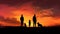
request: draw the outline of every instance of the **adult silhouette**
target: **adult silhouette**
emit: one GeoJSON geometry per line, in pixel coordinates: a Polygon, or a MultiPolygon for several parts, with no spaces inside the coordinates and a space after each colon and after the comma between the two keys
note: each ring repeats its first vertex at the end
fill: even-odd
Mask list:
{"type": "Polygon", "coordinates": [[[21,26],[23,26],[24,20],[23,13],[20,18],[21,24],[21,26]]]}
{"type": "Polygon", "coordinates": [[[29,28],[31,24],[31,20],[29,20],[29,28]]]}
{"type": "Polygon", "coordinates": [[[33,28],[35,26],[36,28],[36,21],[37,23],[36,16],[34,13],[33,20],[33,28]]]}

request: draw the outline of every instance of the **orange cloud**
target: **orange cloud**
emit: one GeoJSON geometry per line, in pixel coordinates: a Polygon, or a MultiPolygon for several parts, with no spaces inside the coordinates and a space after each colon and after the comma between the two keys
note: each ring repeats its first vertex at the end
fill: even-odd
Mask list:
{"type": "Polygon", "coordinates": [[[0,25],[5,26],[20,26],[20,22],[18,21],[14,18],[5,18],[2,16],[0,16],[0,25]]]}

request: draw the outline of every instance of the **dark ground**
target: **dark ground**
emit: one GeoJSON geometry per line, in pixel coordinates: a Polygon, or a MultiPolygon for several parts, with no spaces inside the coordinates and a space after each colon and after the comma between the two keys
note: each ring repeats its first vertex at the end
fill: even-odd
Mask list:
{"type": "Polygon", "coordinates": [[[60,26],[54,26],[56,27],[52,26],[54,27],[41,27],[43,28],[37,27],[28,27],[30,28],[24,27],[3,27],[5,28],[1,27],[0,26],[0,31],[7,32],[7,31],[14,32],[60,32],[60,26]]]}

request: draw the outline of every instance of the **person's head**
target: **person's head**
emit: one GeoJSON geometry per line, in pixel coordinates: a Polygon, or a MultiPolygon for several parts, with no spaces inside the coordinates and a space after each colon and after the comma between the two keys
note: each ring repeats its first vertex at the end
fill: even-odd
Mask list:
{"type": "Polygon", "coordinates": [[[31,22],[31,20],[28,21],[31,22]]]}
{"type": "Polygon", "coordinates": [[[36,23],[39,24],[39,23],[40,22],[36,23]]]}
{"type": "Polygon", "coordinates": [[[34,16],[36,16],[35,13],[34,16]]]}
{"type": "Polygon", "coordinates": [[[30,19],[29,21],[31,21],[30,19]]]}
{"type": "Polygon", "coordinates": [[[21,17],[23,17],[23,14],[21,14],[21,17]]]}

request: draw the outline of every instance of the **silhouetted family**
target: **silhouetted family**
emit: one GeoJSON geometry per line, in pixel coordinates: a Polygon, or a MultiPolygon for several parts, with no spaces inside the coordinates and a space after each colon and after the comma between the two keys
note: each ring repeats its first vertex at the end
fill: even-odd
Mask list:
{"type": "MultiPolygon", "coordinates": [[[[36,15],[34,13],[33,19],[32,17],[33,23],[33,27],[36,27],[36,22],[38,25],[38,27],[42,27],[42,26],[39,22],[37,23],[36,15]]],[[[23,23],[26,28],[26,24],[24,22],[24,18],[23,13],[20,18],[21,26],[23,26],[23,23]]],[[[31,25],[31,20],[29,20],[29,28],[31,25]]]]}

